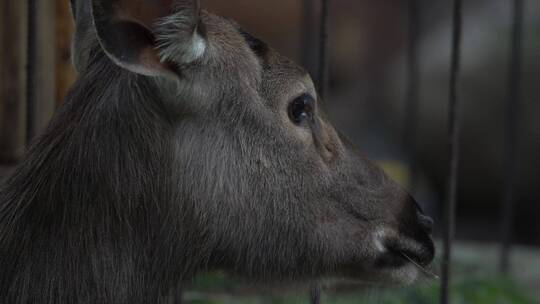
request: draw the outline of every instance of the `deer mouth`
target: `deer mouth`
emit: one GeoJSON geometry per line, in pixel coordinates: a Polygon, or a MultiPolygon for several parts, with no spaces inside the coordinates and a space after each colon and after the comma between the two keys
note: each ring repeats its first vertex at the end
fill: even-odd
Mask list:
{"type": "Polygon", "coordinates": [[[372,265],[374,270],[382,276],[384,282],[391,284],[410,284],[417,280],[422,273],[428,278],[438,278],[429,268],[435,256],[435,246],[429,233],[421,231],[413,236],[386,229],[379,229],[373,233],[373,245],[376,251],[375,258],[372,265]]]}
{"type": "Polygon", "coordinates": [[[363,282],[367,280],[378,285],[399,286],[412,284],[419,279],[438,279],[439,277],[432,271],[430,266],[435,256],[435,247],[433,241],[428,233],[422,233],[414,238],[400,234],[388,229],[381,229],[374,232],[372,244],[374,252],[371,256],[372,258],[367,264],[357,260],[350,261],[353,263],[346,263],[342,273],[349,278],[363,282]]]}
{"type": "Polygon", "coordinates": [[[391,268],[400,267],[410,263],[416,264],[422,267],[426,267],[430,265],[434,257],[434,250],[432,246],[421,247],[419,246],[413,246],[407,247],[394,244],[390,246],[386,246],[386,252],[376,260],[376,267],[391,268]],[[410,248],[415,247],[417,248],[410,248]]]}
{"type": "Polygon", "coordinates": [[[380,269],[396,270],[400,270],[409,268],[416,273],[423,273],[427,278],[431,278],[438,279],[438,277],[429,267],[430,263],[425,261],[423,258],[418,256],[411,252],[402,250],[396,251],[390,251],[382,257],[377,260],[376,267],[380,269]]]}
{"type": "Polygon", "coordinates": [[[381,240],[376,240],[376,246],[381,254],[375,261],[375,268],[383,270],[392,270],[415,269],[413,271],[423,273],[426,277],[436,279],[439,277],[431,271],[429,267],[433,260],[435,255],[435,248],[430,236],[426,234],[419,238],[421,240],[416,240],[405,238],[381,240]]]}

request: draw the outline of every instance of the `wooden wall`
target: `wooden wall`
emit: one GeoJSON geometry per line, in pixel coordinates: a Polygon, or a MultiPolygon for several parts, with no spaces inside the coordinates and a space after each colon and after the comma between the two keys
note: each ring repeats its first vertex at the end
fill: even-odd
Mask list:
{"type": "MultiPolygon", "coordinates": [[[[26,128],[26,71],[27,1],[20,0],[1,0],[0,5],[0,162],[15,162],[24,154],[26,128]]],[[[37,135],[47,125],[57,105],[62,102],[67,91],[75,79],[75,73],[71,65],[70,54],[70,43],[73,30],[73,24],[67,0],[36,0],[37,7],[36,36],[35,80],[36,100],[36,118],[37,135]]]]}
{"type": "Polygon", "coordinates": [[[68,91],[75,80],[76,74],[71,59],[71,47],[72,37],[74,30],[74,24],[72,18],[68,0],[56,0],[56,84],[56,101],[58,105],[63,102],[68,91]]]}
{"type": "Polygon", "coordinates": [[[25,55],[26,53],[26,1],[14,0],[0,1],[0,159],[7,161],[14,161],[22,154],[25,134],[24,131],[25,122],[24,118],[25,90],[25,73],[24,69],[26,61],[25,55]]]}
{"type": "Polygon", "coordinates": [[[37,0],[37,18],[35,31],[37,35],[36,48],[37,46],[36,56],[34,60],[36,68],[35,74],[36,106],[36,122],[37,134],[46,127],[55,109],[56,81],[55,76],[56,64],[55,60],[56,46],[56,35],[55,30],[56,16],[55,1],[45,0],[37,0]]]}

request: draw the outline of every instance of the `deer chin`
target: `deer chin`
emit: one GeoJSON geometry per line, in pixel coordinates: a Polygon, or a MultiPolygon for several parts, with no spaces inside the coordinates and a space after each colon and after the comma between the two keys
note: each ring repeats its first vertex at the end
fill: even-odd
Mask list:
{"type": "Polygon", "coordinates": [[[347,264],[341,272],[341,277],[348,281],[355,282],[363,285],[372,286],[382,286],[386,287],[407,286],[417,282],[425,271],[414,262],[394,256],[385,255],[384,257],[378,257],[370,263],[367,263],[363,265],[355,265],[347,264]],[[383,259],[387,261],[391,259],[392,263],[379,263],[383,259]]]}
{"type": "Polygon", "coordinates": [[[428,279],[438,279],[437,275],[433,274],[429,268],[434,256],[434,245],[429,235],[423,235],[413,238],[401,235],[393,231],[380,229],[374,232],[372,236],[372,249],[371,258],[365,259],[359,258],[355,259],[356,263],[347,263],[346,267],[342,268],[346,277],[355,281],[366,282],[371,285],[386,285],[390,286],[401,285],[409,285],[424,277],[428,279]]]}
{"type": "Polygon", "coordinates": [[[376,274],[374,274],[376,281],[383,284],[392,285],[410,285],[417,281],[421,274],[423,269],[419,264],[402,256],[398,253],[391,253],[389,252],[378,258],[375,264],[375,270],[376,274]]]}
{"type": "Polygon", "coordinates": [[[350,282],[368,286],[369,287],[381,286],[385,287],[406,286],[413,284],[420,278],[421,272],[415,264],[408,262],[402,262],[404,264],[384,267],[374,266],[362,266],[364,267],[352,266],[346,267],[346,270],[341,273],[340,277],[350,282]]]}
{"type": "Polygon", "coordinates": [[[429,266],[433,260],[435,252],[434,244],[430,236],[426,234],[418,236],[414,239],[410,237],[402,236],[384,230],[380,230],[373,234],[373,243],[377,253],[377,257],[374,262],[373,266],[382,278],[382,280],[391,283],[404,284],[406,285],[414,283],[422,274],[429,278],[436,278],[438,277],[429,270],[429,266]]]}
{"type": "Polygon", "coordinates": [[[378,270],[378,273],[375,278],[380,284],[391,285],[398,285],[402,286],[410,285],[416,282],[420,276],[420,272],[417,267],[417,266],[412,263],[405,263],[403,265],[391,268],[378,270]]]}

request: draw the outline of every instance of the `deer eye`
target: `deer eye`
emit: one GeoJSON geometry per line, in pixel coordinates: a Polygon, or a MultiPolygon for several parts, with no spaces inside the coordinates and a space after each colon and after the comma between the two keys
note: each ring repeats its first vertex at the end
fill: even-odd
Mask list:
{"type": "Polygon", "coordinates": [[[289,117],[295,124],[299,124],[303,122],[306,118],[310,117],[313,111],[314,103],[315,103],[314,98],[307,94],[303,94],[292,101],[289,105],[288,111],[289,117]]]}

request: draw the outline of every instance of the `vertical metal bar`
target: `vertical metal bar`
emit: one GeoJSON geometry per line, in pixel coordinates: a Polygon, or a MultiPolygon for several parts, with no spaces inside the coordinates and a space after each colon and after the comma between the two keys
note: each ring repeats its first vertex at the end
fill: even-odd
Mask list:
{"type": "Polygon", "coordinates": [[[312,286],[310,292],[310,303],[313,304],[320,304],[321,302],[321,288],[319,284],[315,284],[317,285],[312,286]]]}
{"type": "Polygon", "coordinates": [[[419,0],[409,0],[408,5],[408,39],[407,62],[407,88],[405,104],[405,112],[403,130],[404,130],[403,139],[403,147],[405,147],[409,170],[409,188],[412,193],[416,188],[417,180],[416,147],[416,139],[415,135],[417,131],[418,122],[417,121],[417,114],[419,101],[420,83],[419,52],[420,20],[419,0]]]}
{"type": "Polygon", "coordinates": [[[442,304],[449,304],[449,292],[451,280],[451,266],[452,242],[454,237],[455,227],[455,215],[457,196],[459,154],[461,123],[459,107],[459,98],[458,94],[459,86],[459,77],[461,61],[461,47],[462,25],[462,0],[453,0],[453,13],[451,63],[449,90],[449,109],[448,118],[449,122],[448,147],[449,158],[447,199],[445,207],[444,228],[444,244],[442,266],[442,272],[440,300],[442,304]]]}
{"type": "Polygon", "coordinates": [[[301,56],[302,64],[308,71],[312,71],[313,57],[313,44],[315,20],[314,19],[314,4],[313,0],[303,0],[302,5],[301,13],[302,23],[302,31],[301,44],[300,48],[301,52],[299,55],[301,56]]]}
{"type": "Polygon", "coordinates": [[[329,0],[321,0],[321,8],[319,40],[319,51],[318,78],[319,92],[320,96],[324,99],[327,93],[328,67],[327,60],[328,62],[328,33],[329,11],[329,0]]]}
{"type": "MultiPolygon", "coordinates": [[[[318,75],[318,79],[319,93],[323,100],[325,100],[327,92],[328,62],[327,54],[328,48],[328,34],[329,12],[329,4],[330,0],[321,0],[321,8],[319,40],[319,56],[318,75]]],[[[310,298],[311,304],[321,304],[321,286],[317,284],[312,286],[310,292],[310,298]]]]}
{"type": "Polygon", "coordinates": [[[183,302],[183,290],[180,286],[176,291],[175,298],[175,304],[182,304],[183,302]]]}
{"type": "Polygon", "coordinates": [[[36,123],[35,114],[36,103],[35,88],[35,76],[36,68],[35,70],[36,48],[36,20],[37,14],[36,7],[37,9],[36,0],[28,0],[27,11],[28,16],[27,25],[27,52],[26,75],[26,141],[28,145],[33,138],[35,133],[35,121],[36,123]]]}
{"type": "Polygon", "coordinates": [[[523,0],[513,0],[513,6],[510,61],[509,76],[508,82],[509,86],[506,108],[505,143],[505,165],[504,169],[505,183],[502,211],[502,234],[500,260],[500,271],[508,274],[510,266],[510,254],[512,239],[515,193],[516,162],[517,138],[518,134],[517,130],[521,83],[523,19],[524,9],[523,0]]]}

